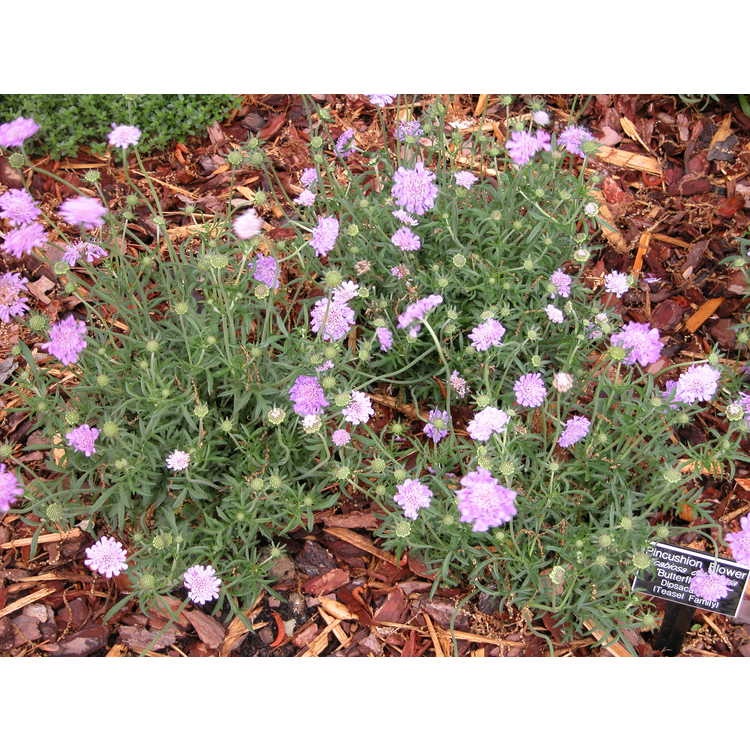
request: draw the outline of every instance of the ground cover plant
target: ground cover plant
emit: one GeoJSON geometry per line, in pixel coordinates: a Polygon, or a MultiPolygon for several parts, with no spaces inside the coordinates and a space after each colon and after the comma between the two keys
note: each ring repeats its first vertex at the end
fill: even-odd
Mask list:
{"type": "MultiPolygon", "coordinates": [[[[349,166],[359,147],[354,133],[329,134],[325,109],[310,111],[314,125],[309,168],[300,173],[298,195],[286,205],[292,230],[281,242],[265,234],[260,215],[270,198],[262,192],[180,239],[163,231],[156,246],[145,246],[129,228],[129,215],[145,208],[157,227],[166,225],[154,195],[134,192],[119,212],[92,201],[63,202],[59,218],[83,231],[52,230],[54,215],[40,220],[30,199],[21,195],[3,218],[21,225],[5,235],[4,250],[20,256],[41,247],[47,226],[72,267],[69,290],[87,306],[86,321],[65,316],[47,332],[41,319],[27,321],[42,335],[41,359],[22,347],[28,367],[18,383],[56,457],[48,468],[58,479],[23,477],[23,501],[14,487],[14,504],[61,525],[85,515],[105,524],[112,535],[127,530],[136,548],[125,551],[107,536],[88,554],[90,566],[105,575],[128,570],[143,601],[183,584],[193,602],[228,601],[236,610],[271,582],[266,573],[284,535],[342,497],[377,497],[384,521],[378,532],[388,550],[416,553],[437,575],[436,584],[463,581],[535,616],[550,611],[562,626],[590,621],[614,631],[651,614],[627,591],[648,539],[670,539],[669,517],[676,498],[714,528],[698,497],[700,472],[731,472],[746,425],[740,381],[716,353],[704,361],[660,369],[660,332],[646,324],[624,324],[605,307],[606,295],[622,296],[633,281],[614,271],[598,284],[587,273],[589,230],[598,217],[581,169],[591,135],[574,125],[551,123],[543,110],[525,114],[503,150],[478,133],[468,152],[446,136],[438,105],[385,136],[399,162],[384,149],[365,154],[367,170],[355,172],[349,166]],[[730,430],[699,446],[684,446],[673,435],[710,403],[730,417],[730,430]],[[74,386],[51,390],[45,367],[74,366],[74,386]],[[375,412],[380,404],[400,412],[402,420],[380,425],[375,412]],[[104,305],[117,324],[103,322],[104,305]]],[[[229,157],[230,164],[265,162],[261,142],[252,141],[229,157]]],[[[135,132],[119,129],[111,137],[115,148],[134,146],[135,132]]]]}

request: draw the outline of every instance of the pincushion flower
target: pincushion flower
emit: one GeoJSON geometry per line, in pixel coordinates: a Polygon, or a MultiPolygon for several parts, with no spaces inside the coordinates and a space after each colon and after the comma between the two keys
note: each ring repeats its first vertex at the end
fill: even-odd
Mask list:
{"type": "Polygon", "coordinates": [[[567,448],[578,442],[587,436],[589,432],[591,423],[590,420],[582,416],[574,416],[566,421],[564,429],[558,441],[558,445],[564,448],[567,448]]]}
{"type": "Polygon", "coordinates": [[[107,209],[97,198],[86,196],[76,196],[65,200],[58,209],[58,213],[65,222],[72,226],[79,226],[85,229],[92,230],[104,225],[103,216],[107,213],[107,209]]]}
{"type": "Polygon", "coordinates": [[[564,322],[564,315],[562,310],[553,305],[550,304],[545,307],[545,312],[547,316],[550,321],[558,324],[564,322]]]}
{"type": "Polygon", "coordinates": [[[380,326],[376,328],[375,332],[379,345],[381,351],[386,352],[391,349],[393,341],[393,334],[388,328],[380,326]]]}
{"type": "Polygon", "coordinates": [[[77,451],[82,453],[88,457],[96,453],[95,443],[100,433],[99,429],[90,427],[88,424],[83,424],[66,433],[65,437],[69,445],[77,451]]]}
{"type": "Polygon", "coordinates": [[[414,226],[418,226],[418,221],[404,210],[400,209],[392,211],[392,215],[401,223],[405,225],[414,226]]]}
{"type": "Polygon", "coordinates": [[[674,387],[673,400],[680,403],[692,404],[698,401],[709,401],[715,395],[721,375],[721,371],[707,364],[693,365],[680,375],[674,387]]]}
{"type": "Polygon", "coordinates": [[[308,189],[304,189],[297,198],[294,199],[294,203],[301,205],[305,207],[309,207],[313,205],[316,199],[316,195],[308,189]]]}
{"type": "Polygon", "coordinates": [[[585,155],[582,149],[582,144],[588,141],[594,140],[592,133],[585,128],[578,126],[570,125],[561,132],[557,140],[558,144],[564,147],[569,152],[584,158],[585,155]]]}
{"type": "Polygon", "coordinates": [[[742,565],[750,566],[750,513],[740,519],[740,531],[729,533],[725,535],[725,539],[729,546],[732,554],[735,560],[742,565]]]}
{"type": "Polygon", "coordinates": [[[489,528],[499,526],[511,520],[518,512],[515,504],[516,492],[499,484],[489,471],[481,467],[461,478],[460,482],[463,489],[456,491],[461,522],[471,523],[473,532],[486,532],[489,528]]]}
{"type": "Polygon", "coordinates": [[[236,235],[241,239],[246,240],[251,238],[260,234],[262,230],[263,221],[254,208],[250,208],[235,218],[233,222],[233,228],[236,235]]]}
{"type": "Polygon", "coordinates": [[[312,231],[312,238],[309,244],[315,249],[317,257],[326,257],[328,253],[332,250],[336,242],[339,232],[339,221],[334,217],[320,217],[315,228],[312,231]]]}
{"type": "Polygon", "coordinates": [[[428,420],[423,429],[423,433],[427,435],[436,444],[441,440],[448,435],[448,429],[451,423],[451,419],[450,414],[446,411],[434,409],[428,413],[428,420]]]}
{"type": "Polygon", "coordinates": [[[401,226],[391,237],[391,241],[395,246],[404,251],[409,252],[420,250],[421,245],[421,239],[412,230],[405,226],[401,226]]]}
{"type": "Polygon", "coordinates": [[[175,449],[167,457],[165,461],[166,467],[173,471],[181,471],[187,469],[190,463],[190,453],[181,450],[175,449]]]}
{"type": "Polygon", "coordinates": [[[23,494],[23,490],[20,485],[16,476],[13,472],[7,470],[5,463],[0,463],[0,511],[7,512],[11,505],[15,504],[23,494]]]}
{"type": "Polygon", "coordinates": [[[459,397],[464,397],[468,392],[468,388],[467,381],[462,377],[458,371],[455,370],[451,373],[449,381],[451,386],[456,392],[459,397]]]}
{"type": "Polygon", "coordinates": [[[503,325],[498,321],[493,318],[490,318],[473,328],[468,337],[471,341],[474,349],[479,352],[486,351],[494,346],[499,346],[506,331],[503,325]]]}
{"type": "Polygon", "coordinates": [[[300,177],[300,183],[303,187],[307,188],[314,184],[318,179],[318,173],[314,167],[308,167],[303,170],[300,177]]]}
{"type": "Polygon", "coordinates": [[[275,258],[269,255],[257,254],[254,259],[253,279],[268,286],[271,290],[279,288],[279,266],[275,258]]]}
{"type": "Polygon", "coordinates": [[[396,486],[396,492],[393,498],[394,502],[403,509],[405,517],[414,520],[418,517],[419,510],[430,506],[433,496],[433,492],[428,487],[417,480],[413,479],[408,479],[396,486]]]}
{"type": "Polygon", "coordinates": [[[81,352],[87,347],[86,336],[86,324],[82,321],[76,320],[71,314],[64,319],[52,325],[49,332],[49,342],[40,344],[40,348],[45,350],[50,354],[56,357],[66,366],[77,362],[81,352]]]}
{"type": "Polygon", "coordinates": [[[316,333],[322,330],[321,338],[325,341],[338,341],[342,339],[348,334],[355,322],[356,312],[346,304],[323,298],[314,305],[310,314],[311,330],[316,333]]]}
{"type": "Polygon", "coordinates": [[[424,167],[424,162],[418,161],[413,169],[401,167],[394,174],[394,182],[391,193],[396,204],[411,214],[423,215],[434,206],[438,191],[435,181],[435,174],[424,167]]]}
{"type": "Polygon", "coordinates": [[[81,256],[85,257],[86,261],[90,263],[100,258],[107,257],[109,253],[105,249],[93,243],[82,241],[77,241],[68,245],[67,244],[62,260],[71,267],[77,264],[81,256]]]}
{"type": "Polygon", "coordinates": [[[605,275],[604,279],[605,283],[605,290],[619,298],[628,291],[629,285],[628,275],[618,271],[613,271],[605,275]]]}
{"type": "Polygon", "coordinates": [[[11,317],[21,315],[29,309],[27,304],[28,298],[22,295],[25,290],[28,283],[27,279],[16,272],[9,272],[0,275],[0,321],[6,324],[10,322],[11,317]]]}
{"type": "Polygon", "coordinates": [[[573,385],[573,378],[569,373],[561,372],[556,372],[553,377],[553,386],[558,392],[563,393],[571,389],[573,385]]]}
{"type": "Polygon", "coordinates": [[[392,104],[395,98],[395,95],[385,94],[368,94],[368,98],[371,104],[378,107],[383,107],[392,104]]]}
{"type": "Polygon", "coordinates": [[[216,572],[212,566],[207,566],[195,565],[186,570],[183,576],[183,582],[188,594],[188,598],[195,604],[202,605],[219,597],[219,593],[222,583],[220,579],[216,576],[216,572]]]}
{"type": "Polygon", "coordinates": [[[530,373],[522,376],[516,381],[513,387],[517,402],[523,406],[533,408],[540,406],[545,400],[547,393],[542,377],[540,373],[530,373]]]}
{"type": "Polygon", "coordinates": [[[16,147],[23,145],[24,141],[34,135],[39,130],[39,126],[32,118],[26,118],[20,117],[12,121],[4,123],[0,125],[0,146],[7,148],[16,147]]]}
{"type": "Polygon", "coordinates": [[[332,441],[337,447],[341,447],[351,442],[351,435],[347,430],[343,429],[337,429],[332,433],[331,437],[332,441]]]}
{"type": "Polygon", "coordinates": [[[467,431],[472,439],[482,442],[488,441],[493,434],[502,434],[506,429],[509,419],[507,413],[494,407],[486,407],[475,414],[473,419],[467,424],[467,431]]]}
{"type": "Polygon", "coordinates": [[[334,146],[334,153],[341,158],[346,158],[356,151],[354,144],[355,131],[352,129],[347,129],[338,137],[334,146]]]}
{"type": "Polygon", "coordinates": [[[550,277],[550,282],[555,290],[552,294],[552,296],[558,295],[564,298],[569,298],[571,289],[572,277],[562,271],[559,267],[550,277]]]}
{"type": "Polygon", "coordinates": [[[550,136],[546,131],[538,130],[534,133],[524,131],[514,131],[506,143],[506,147],[510,156],[512,161],[518,166],[522,166],[529,162],[539,150],[551,150],[550,141],[550,136]]]}
{"type": "Polygon", "coordinates": [[[87,548],[85,552],[86,558],[83,563],[93,571],[108,578],[119,575],[129,567],[126,562],[127,552],[119,541],[107,536],[103,536],[93,545],[87,548]]]}
{"type": "Polygon", "coordinates": [[[431,295],[421,299],[414,303],[410,304],[402,314],[398,318],[397,328],[406,330],[413,337],[417,336],[421,328],[420,321],[423,321],[427,313],[442,303],[443,299],[441,295],[431,295]]]}
{"type": "Polygon", "coordinates": [[[726,597],[730,592],[733,587],[733,581],[724,575],[712,572],[708,572],[701,569],[694,572],[692,575],[689,588],[690,593],[705,600],[716,602],[726,597]]]}
{"type": "Polygon", "coordinates": [[[610,340],[613,346],[619,346],[626,350],[627,355],[623,362],[628,365],[632,365],[637,362],[644,367],[656,362],[660,357],[663,345],[660,340],[658,329],[650,328],[648,324],[644,324],[631,321],[625,325],[621,332],[612,335],[610,340]]]}
{"type": "Polygon", "coordinates": [[[6,219],[12,226],[22,226],[31,223],[40,215],[41,211],[31,195],[24,189],[11,189],[0,196],[0,218],[6,219]]]}
{"type": "Polygon", "coordinates": [[[345,421],[355,425],[367,423],[369,419],[374,413],[370,397],[366,394],[360,391],[351,391],[350,400],[348,404],[342,411],[345,421]]]}
{"type": "Polygon", "coordinates": [[[472,172],[463,170],[454,173],[454,179],[457,185],[465,188],[469,190],[478,179],[472,172]]]}
{"type": "Polygon", "coordinates": [[[126,125],[117,125],[112,122],[112,129],[108,136],[108,144],[115,147],[124,148],[137,145],[142,134],[140,129],[134,126],[126,125]]]}
{"type": "Polygon", "coordinates": [[[42,224],[37,222],[33,222],[11,230],[6,233],[1,249],[18,259],[38,248],[43,248],[48,240],[48,236],[42,224]]]}
{"type": "Polygon", "coordinates": [[[540,126],[545,127],[550,124],[550,116],[546,111],[542,110],[537,110],[532,114],[532,118],[535,123],[540,126]]]}
{"type": "Polygon", "coordinates": [[[324,391],[317,378],[313,376],[306,376],[302,375],[297,377],[294,384],[289,390],[289,396],[293,403],[293,409],[299,416],[314,415],[320,414],[329,404],[325,397],[324,391]]]}
{"type": "Polygon", "coordinates": [[[422,136],[424,133],[419,121],[415,120],[408,120],[406,121],[399,122],[395,129],[394,134],[398,141],[403,142],[408,137],[412,137],[416,138],[422,136]]]}

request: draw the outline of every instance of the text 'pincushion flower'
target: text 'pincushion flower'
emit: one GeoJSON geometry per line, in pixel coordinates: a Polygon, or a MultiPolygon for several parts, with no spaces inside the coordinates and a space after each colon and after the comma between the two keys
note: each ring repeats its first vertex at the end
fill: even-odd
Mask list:
{"type": "Polygon", "coordinates": [[[108,578],[118,575],[128,568],[126,561],[127,553],[122,544],[113,538],[104,535],[93,545],[86,549],[84,564],[93,571],[108,578]]]}

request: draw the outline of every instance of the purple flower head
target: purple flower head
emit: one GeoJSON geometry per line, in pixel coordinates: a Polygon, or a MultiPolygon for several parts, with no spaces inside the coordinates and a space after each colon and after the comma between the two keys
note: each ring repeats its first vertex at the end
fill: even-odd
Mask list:
{"type": "Polygon", "coordinates": [[[82,424],[66,433],[65,437],[71,447],[89,457],[96,453],[95,443],[100,433],[97,428],[93,428],[86,424],[82,424]]]}
{"type": "Polygon", "coordinates": [[[729,546],[734,559],[739,563],[746,566],[750,566],[750,513],[740,519],[741,531],[726,534],[725,538],[729,546]]]}
{"type": "Polygon", "coordinates": [[[0,218],[6,219],[12,226],[22,226],[31,223],[42,213],[33,198],[25,189],[11,189],[4,193],[0,198],[0,218]]]}
{"type": "Polygon", "coordinates": [[[499,346],[506,331],[503,325],[498,321],[492,318],[490,318],[485,321],[474,328],[468,337],[472,341],[472,345],[475,350],[479,352],[486,351],[494,346],[499,346]]]}
{"type": "Polygon", "coordinates": [[[16,476],[13,472],[7,471],[4,463],[0,463],[0,511],[7,512],[12,504],[17,503],[19,498],[23,495],[23,490],[20,485],[16,476]]]}
{"type": "Polygon", "coordinates": [[[316,197],[315,193],[314,193],[308,189],[304,189],[297,198],[294,199],[294,203],[301,205],[305,207],[309,207],[313,205],[315,201],[316,197]]]}
{"type": "Polygon", "coordinates": [[[110,146],[118,147],[124,149],[128,147],[137,145],[142,134],[140,129],[134,126],[124,125],[117,125],[112,122],[112,129],[108,136],[108,142],[110,146]]]}
{"type": "Polygon", "coordinates": [[[710,601],[716,602],[726,597],[730,592],[733,587],[734,582],[726,576],[713,572],[707,572],[700,568],[692,574],[689,589],[690,593],[697,597],[710,601]]]}
{"type": "Polygon", "coordinates": [[[632,365],[637,362],[642,366],[647,366],[655,362],[659,359],[663,346],[660,340],[658,329],[650,328],[648,324],[629,322],[620,332],[612,335],[610,341],[613,346],[619,346],[626,350],[627,354],[624,364],[632,365]]]}
{"type": "Polygon", "coordinates": [[[403,251],[409,252],[419,250],[421,246],[421,239],[412,230],[405,226],[401,226],[391,237],[391,242],[397,247],[403,251]]]}
{"type": "Polygon", "coordinates": [[[0,321],[6,324],[10,322],[11,317],[21,315],[28,310],[27,300],[29,299],[21,294],[25,290],[28,280],[16,272],[9,272],[0,275],[0,321]]]}
{"type": "Polygon", "coordinates": [[[486,407],[475,414],[474,418],[467,424],[467,430],[472,439],[482,442],[488,441],[493,434],[500,434],[505,431],[509,418],[506,412],[494,407],[486,407]]]}
{"type": "Polygon", "coordinates": [[[85,553],[86,557],[84,564],[93,571],[108,578],[118,575],[129,567],[126,562],[127,553],[120,542],[108,536],[103,536],[93,545],[87,548],[85,553]]]}
{"type": "Polygon", "coordinates": [[[354,139],[355,131],[352,129],[347,129],[337,138],[334,148],[334,153],[341,158],[345,158],[351,155],[357,150],[354,145],[354,139]]]}
{"type": "Polygon", "coordinates": [[[267,286],[271,289],[277,289],[279,286],[279,267],[277,261],[273,256],[265,255],[259,253],[255,256],[253,264],[254,266],[253,279],[267,286]]]}
{"type": "Polygon", "coordinates": [[[428,421],[423,428],[423,432],[437,444],[441,440],[448,435],[451,419],[450,414],[446,411],[442,411],[438,409],[432,409],[428,415],[428,421]]]}
{"type": "Polygon", "coordinates": [[[454,370],[451,374],[449,381],[452,388],[455,390],[459,397],[464,397],[468,392],[468,386],[466,380],[462,377],[458,371],[454,370]]]}
{"type": "Polygon", "coordinates": [[[542,110],[538,110],[533,113],[532,118],[535,123],[540,126],[545,127],[550,124],[550,117],[547,112],[542,110]]]}
{"type": "Polygon", "coordinates": [[[435,174],[425,168],[423,162],[419,161],[412,170],[401,167],[394,173],[394,182],[391,193],[397,205],[411,213],[419,215],[423,215],[434,206],[438,191],[435,181],[435,174]]]}
{"type": "Polygon", "coordinates": [[[107,209],[97,198],[85,196],[76,196],[65,200],[59,207],[58,212],[62,219],[68,224],[72,226],[80,226],[85,229],[92,230],[104,225],[103,216],[107,213],[107,209]]]}
{"type": "Polygon", "coordinates": [[[517,402],[524,407],[534,408],[540,406],[545,400],[547,393],[542,377],[540,373],[530,373],[522,376],[516,381],[513,387],[517,402]]]}
{"type": "Polygon", "coordinates": [[[573,385],[573,377],[568,373],[560,371],[555,373],[553,377],[553,386],[559,393],[564,393],[570,390],[573,385]]]}
{"type": "Polygon", "coordinates": [[[254,208],[251,208],[236,217],[233,222],[233,228],[235,233],[239,238],[244,240],[249,239],[260,234],[262,230],[263,221],[259,216],[254,208]]]}
{"type": "Polygon", "coordinates": [[[680,403],[692,404],[698,401],[708,401],[715,395],[721,375],[720,371],[708,364],[693,365],[680,375],[674,387],[673,400],[680,403]]]}
{"type": "Polygon", "coordinates": [[[557,141],[559,145],[563,146],[570,153],[583,157],[585,155],[581,147],[584,142],[594,140],[593,134],[585,128],[577,126],[571,125],[563,130],[560,134],[557,141]]]}
{"type": "Polygon", "coordinates": [[[81,241],[77,241],[67,245],[62,259],[71,267],[76,265],[82,255],[85,257],[86,261],[90,263],[100,258],[108,256],[108,252],[103,248],[98,245],[89,242],[81,241]]]}
{"type": "Polygon", "coordinates": [[[424,134],[421,124],[416,120],[401,121],[397,126],[394,133],[397,140],[403,142],[408,137],[418,138],[424,134]]]}
{"type": "Polygon", "coordinates": [[[84,322],[76,319],[70,315],[64,319],[52,325],[49,332],[49,342],[40,344],[40,347],[59,359],[66,366],[77,362],[81,352],[87,347],[86,336],[86,326],[84,322]]]}
{"type": "Polygon", "coordinates": [[[551,296],[559,295],[564,298],[569,298],[571,289],[572,277],[558,268],[551,276],[549,280],[556,291],[551,296]]]}
{"type": "Polygon", "coordinates": [[[479,468],[460,479],[462,489],[456,492],[458,500],[458,507],[461,522],[471,523],[473,532],[485,532],[491,527],[499,526],[507,522],[517,514],[515,500],[517,493],[499,484],[489,471],[483,468],[479,468]]]}
{"type": "Polygon", "coordinates": [[[550,321],[558,324],[564,322],[564,314],[560,309],[553,305],[550,304],[545,307],[545,312],[547,316],[550,321]]]}
{"type": "Polygon", "coordinates": [[[401,223],[405,225],[414,226],[418,226],[418,221],[414,218],[410,216],[407,212],[401,209],[397,209],[399,210],[392,211],[392,215],[401,223]]]}
{"type": "Polygon", "coordinates": [[[166,467],[173,471],[179,471],[187,469],[190,463],[190,454],[184,451],[175,449],[167,457],[165,461],[166,467]]]}
{"type": "Polygon", "coordinates": [[[357,296],[359,288],[358,284],[350,280],[346,280],[337,286],[333,291],[332,297],[334,304],[343,304],[348,302],[357,296]]]}
{"type": "Polygon", "coordinates": [[[385,94],[367,94],[368,98],[371,104],[378,107],[383,107],[392,104],[395,98],[395,95],[385,94]]]}
{"type": "Polygon", "coordinates": [[[26,118],[20,117],[12,121],[0,125],[0,146],[8,148],[21,146],[24,141],[36,133],[39,129],[39,125],[31,118],[26,118]]]}
{"type": "Polygon", "coordinates": [[[459,171],[454,173],[454,180],[458,186],[470,189],[478,179],[471,171],[459,171]]]}
{"type": "Polygon", "coordinates": [[[543,150],[550,150],[550,135],[544,131],[539,130],[532,134],[526,131],[514,131],[506,144],[511,159],[516,165],[521,166],[529,162],[538,151],[543,150]]]}
{"type": "Polygon", "coordinates": [[[578,442],[587,436],[589,432],[591,423],[590,420],[582,416],[574,416],[566,421],[564,429],[558,441],[558,445],[564,448],[567,448],[578,442]]]}
{"type": "Polygon", "coordinates": [[[412,336],[416,336],[421,328],[420,321],[424,320],[427,313],[442,303],[443,299],[440,295],[430,295],[408,306],[404,312],[398,318],[397,328],[402,329],[408,329],[407,332],[412,336]]]}
{"type": "Polygon", "coordinates": [[[186,570],[183,576],[183,582],[188,594],[188,598],[195,604],[202,605],[219,597],[219,593],[222,583],[220,579],[216,576],[216,572],[212,566],[207,566],[195,565],[186,570]]]}
{"type": "Polygon", "coordinates": [[[394,502],[403,509],[405,517],[414,520],[417,518],[419,510],[430,506],[433,495],[432,491],[428,487],[417,480],[411,479],[407,479],[396,487],[397,491],[393,498],[394,502]]]}
{"type": "Polygon", "coordinates": [[[36,248],[42,248],[48,240],[48,236],[42,224],[37,222],[33,222],[14,229],[6,233],[2,247],[3,250],[18,259],[29,253],[36,248]]]}
{"type": "Polygon", "coordinates": [[[408,269],[403,265],[399,265],[390,268],[390,272],[393,277],[400,279],[402,279],[409,275],[408,269]]]}
{"type": "Polygon", "coordinates": [[[743,392],[739,394],[738,404],[743,408],[744,414],[744,419],[746,423],[750,426],[750,393],[745,393],[743,392]]]}
{"type": "Polygon", "coordinates": [[[393,336],[391,331],[386,327],[376,327],[375,333],[378,340],[381,351],[386,352],[391,349],[393,341],[393,336]]]}
{"type": "Polygon", "coordinates": [[[315,367],[316,372],[325,372],[329,370],[334,368],[334,364],[332,360],[325,360],[322,364],[315,367]]]}
{"type": "Polygon", "coordinates": [[[289,395],[294,405],[293,410],[300,416],[314,415],[321,414],[329,404],[325,397],[324,391],[317,378],[313,376],[298,376],[289,391],[289,395]]]}
{"type": "Polygon", "coordinates": [[[310,314],[311,330],[316,333],[322,330],[321,338],[325,341],[338,341],[342,339],[348,334],[355,322],[356,314],[347,304],[321,298],[313,307],[310,314]]]}
{"type": "Polygon", "coordinates": [[[367,423],[369,419],[374,413],[370,397],[365,393],[358,391],[351,391],[350,400],[348,404],[342,411],[345,421],[355,425],[367,423]]]}
{"type": "Polygon", "coordinates": [[[339,221],[334,217],[320,217],[316,226],[312,231],[312,238],[309,243],[316,250],[316,256],[325,257],[333,248],[336,242],[339,232],[339,221]]]}
{"type": "Polygon", "coordinates": [[[332,433],[331,437],[332,441],[337,447],[341,447],[350,443],[351,439],[351,435],[347,430],[343,429],[337,429],[332,433]]]}
{"type": "Polygon", "coordinates": [[[304,169],[301,174],[300,179],[300,183],[303,187],[308,188],[315,183],[318,179],[318,173],[314,167],[310,167],[304,169]]]}
{"type": "Polygon", "coordinates": [[[628,291],[629,283],[627,274],[617,271],[613,271],[605,275],[604,279],[605,283],[605,290],[619,298],[628,291]]]}

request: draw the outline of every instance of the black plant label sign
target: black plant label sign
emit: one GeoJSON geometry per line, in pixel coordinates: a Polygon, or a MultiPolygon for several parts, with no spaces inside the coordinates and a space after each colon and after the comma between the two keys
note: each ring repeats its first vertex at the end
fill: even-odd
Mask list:
{"type": "Polygon", "coordinates": [[[653,564],[649,569],[638,572],[634,581],[632,589],[661,599],[715,612],[732,617],[736,616],[740,607],[750,573],[750,569],[729,560],[712,556],[695,550],[661,543],[652,543],[646,551],[653,564]]]}

